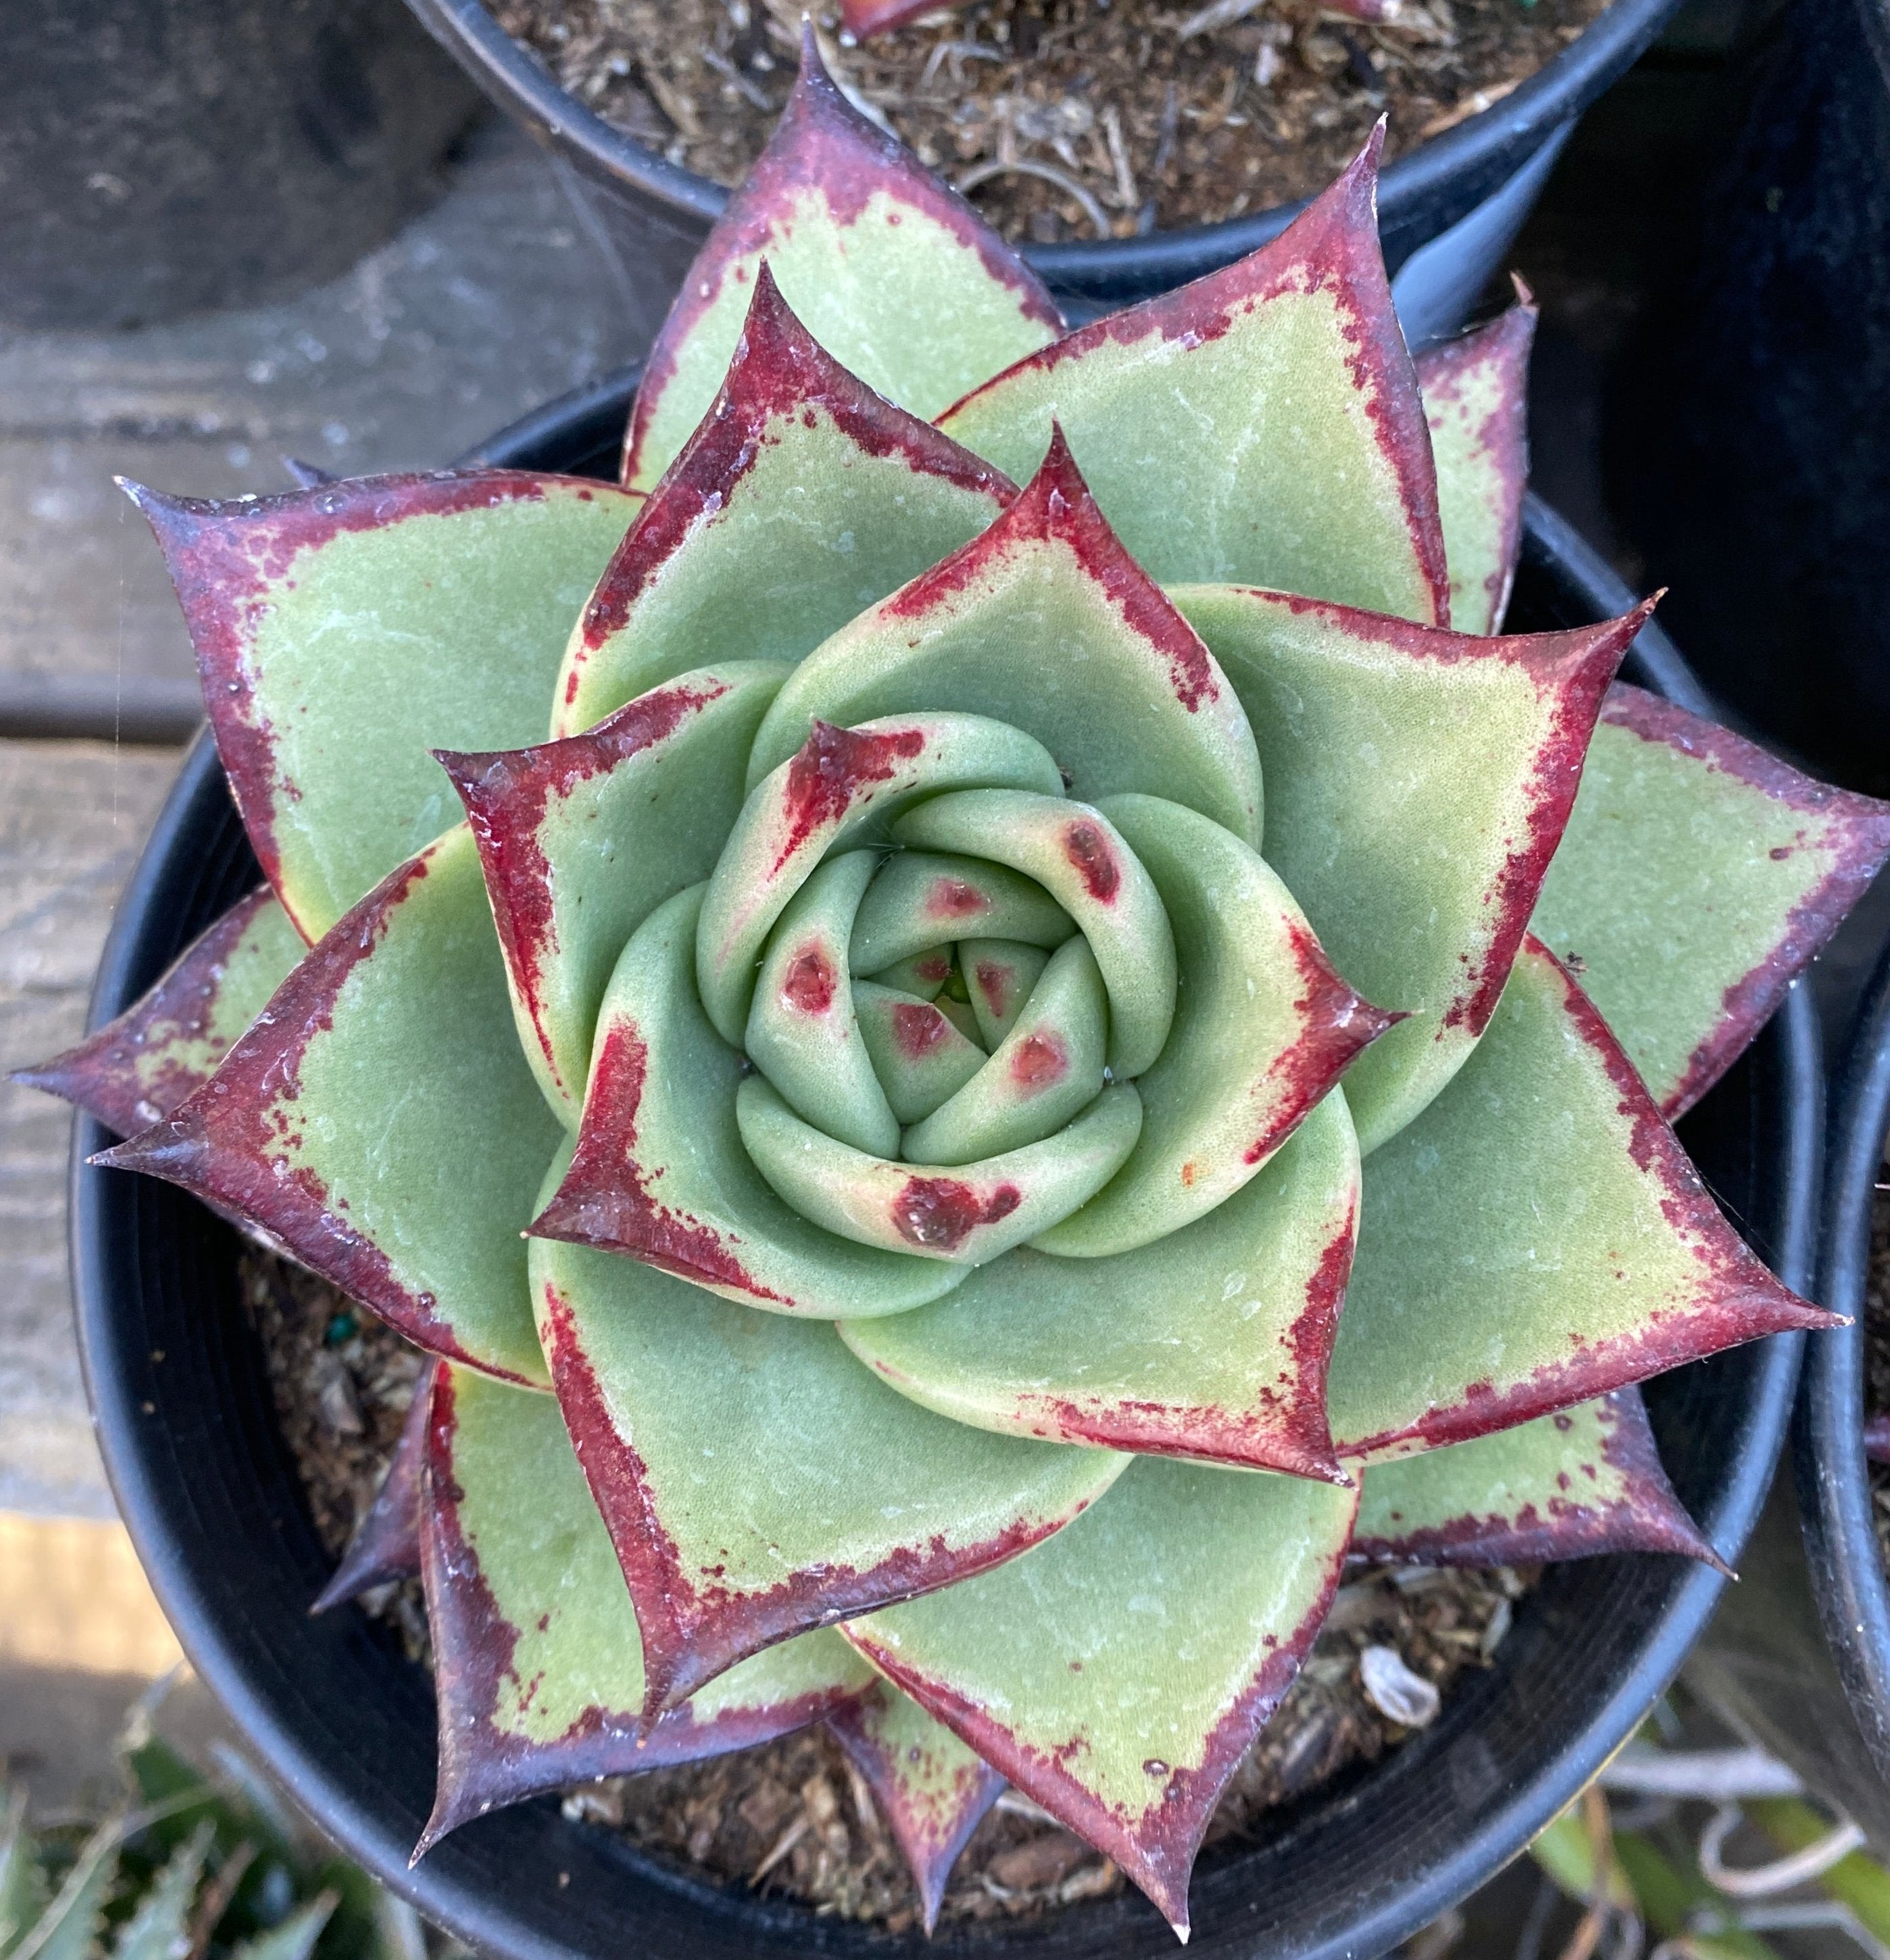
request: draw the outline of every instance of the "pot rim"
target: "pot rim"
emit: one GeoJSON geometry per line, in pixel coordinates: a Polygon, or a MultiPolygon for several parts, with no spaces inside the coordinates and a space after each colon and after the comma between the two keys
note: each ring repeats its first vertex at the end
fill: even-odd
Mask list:
{"type": "MultiPolygon", "coordinates": [[[[320,1753],[320,1701],[267,1682],[218,1592],[224,1583],[207,1555],[180,1544],[179,1525],[215,1510],[215,1491],[202,1502],[188,1471],[189,1443],[152,1421],[151,1370],[116,1322],[111,1276],[128,1257],[123,1199],[85,1160],[108,1139],[103,1128],[82,1113],[75,1125],[71,1172],[71,1251],[82,1364],[101,1452],[119,1509],[158,1598],[192,1663],[275,1775],[323,1829],[383,1883],[468,1943],[513,1960],[568,1960],[574,1946],[549,1933],[537,1904],[460,1848],[457,1835],[410,1869],[405,1836],[388,1819],[400,1806],[368,1760],[320,1753]]],[[[1481,1825],[1451,1836],[1443,1853],[1343,1918],[1290,1928],[1220,1926],[1198,1946],[1223,1956],[1265,1951],[1274,1960],[1354,1960],[1392,1947],[1488,1879],[1575,1796],[1643,1719],[1711,1614],[1724,1580],[1702,1564],[1673,1574],[1637,1647],[1559,1748],[1488,1803],[1481,1825]]],[[[1811,1267],[1822,1120],[1820,1036],[1808,991],[1797,984],[1763,1041],[1780,1081],[1780,1202],[1772,1235],[1778,1271],[1802,1291],[1811,1267]]],[[[100,964],[88,1025],[119,1012],[150,978],[145,941],[164,924],[159,890],[173,859],[222,791],[221,766],[207,730],[199,735],[121,898],[100,964]]],[[[1792,1404],[1803,1337],[1794,1333],[1752,1344],[1736,1357],[1744,1369],[1724,1472],[1698,1515],[1706,1534],[1729,1561],[1742,1550],[1764,1496],[1792,1404]]],[[[707,1930],[699,1952],[886,1954],[895,1949],[883,1933],[752,1901],[720,1910],[708,1887],[636,1862],[652,1901],[669,1895],[707,1930]]],[[[587,458],[614,447],[609,418],[620,427],[630,383],[621,376],[524,418],[466,460],[544,467],[543,447],[563,431],[568,455],[587,458]],[[596,450],[576,449],[574,433],[600,438],[596,450]]],[[[1532,498],[1526,515],[1525,559],[1549,577],[1549,609],[1596,616],[1627,609],[1627,588],[1561,520],[1532,498]]],[[[933,1942],[934,1950],[1094,1955],[1074,1913],[1028,1927],[933,1942]]],[[[1640,677],[1692,705],[1704,698],[1664,635],[1650,626],[1631,654],[1640,677]]],[[[517,1819],[515,1844],[539,1854],[558,1813],[540,1804],[508,1812],[466,1834],[473,1838],[517,1819]]],[[[1147,1945],[1139,1918],[1096,1922],[1122,1952],[1147,1945]]],[[[1338,1806],[1363,1808],[1366,1792],[1421,1749],[1414,1739],[1338,1806]]],[[[582,1834],[601,1843],[578,1853],[558,1840],[561,1863],[625,1857],[603,1833],[582,1834]]],[[[394,1670],[399,1664],[377,1646],[373,1664],[394,1670]]]]}
{"type": "MultiPolygon", "coordinates": [[[[1380,174],[1378,202],[1386,231],[1402,231],[1407,214],[1434,202],[1443,212],[1438,229],[1464,215],[1555,131],[1578,116],[1651,44],[1678,0],[1613,0],[1573,41],[1503,98],[1395,160],[1380,174]]],[[[576,99],[501,27],[484,0],[407,0],[415,13],[490,97],[598,184],[657,203],[685,224],[706,228],[721,215],[730,192],[638,144],[576,99]]],[[[1231,219],[1125,239],[1086,240],[1017,249],[1053,290],[1102,298],[1180,284],[1249,253],[1278,234],[1309,201],[1303,199],[1231,219]]]]}
{"type": "Polygon", "coordinates": [[[1820,1618],[1854,1721],[1882,1775],[1890,1779],[1890,1597],[1873,1519],[1873,1507],[1863,1443],[1866,1338],[1864,1318],[1875,1192],[1890,1118],[1890,943],[1881,953],[1857,1013],[1842,1065],[1839,1099],[1832,1124],[1817,1299],[1834,1311],[1851,1316],[1851,1325],[1809,1336],[1803,1383],[1792,1426],[1793,1459],[1805,1550],[1820,1618]]]}

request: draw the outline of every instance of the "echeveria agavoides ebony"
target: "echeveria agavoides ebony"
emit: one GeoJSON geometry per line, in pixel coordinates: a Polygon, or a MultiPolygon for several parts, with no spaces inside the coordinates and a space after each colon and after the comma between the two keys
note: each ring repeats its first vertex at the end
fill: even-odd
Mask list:
{"type": "Polygon", "coordinates": [[[1729,733],[1613,681],[1646,612],[1551,635],[1498,635],[1519,539],[1526,307],[1413,364],[1392,316],[1373,217],[1376,143],[1274,243],[1201,283],[1065,336],[1031,275],[962,202],[853,114],[811,62],[774,147],[708,243],[646,373],[622,488],[504,469],[339,482],[218,505],[142,493],[196,641],[219,747],[269,881],[125,1017],[37,1078],[137,1134],[102,1161],[167,1176],[270,1235],[434,1357],[365,1545],[329,1599],[403,1569],[424,1573],[443,1716],[438,1834],[498,1802],[832,1720],[913,1860],[927,1906],[1003,1778],[1105,1850],[1185,1930],[1189,1867],[1218,1794],[1316,1634],[1346,1560],[1540,1560],[1632,1548],[1713,1558],[1664,1481],[1634,1386],[1648,1374],[1822,1316],[1778,1285],[1718,1214],[1667,1125],[1737,1055],[1890,850],[1890,810],[1811,783],[1729,733]]]}

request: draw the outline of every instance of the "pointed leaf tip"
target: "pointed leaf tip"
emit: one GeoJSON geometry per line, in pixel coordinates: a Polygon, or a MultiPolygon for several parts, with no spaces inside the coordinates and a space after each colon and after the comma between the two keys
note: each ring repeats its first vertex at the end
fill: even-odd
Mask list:
{"type": "Polygon", "coordinates": [[[747,310],[746,291],[762,256],[820,342],[880,394],[928,421],[985,378],[1055,338],[1062,320],[1042,283],[963,198],[848,102],[808,42],[800,75],[772,141],[711,233],[652,348],[627,434],[624,481],[635,488],[653,486],[711,402],[747,310]],[[907,296],[924,291],[927,306],[915,310],[907,296]],[[836,259],[848,268],[844,279],[833,276],[836,259]]]}
{"type": "Polygon", "coordinates": [[[378,1585],[418,1575],[422,1569],[422,1527],[425,1471],[436,1363],[429,1357],[415,1381],[412,1402],[378,1490],[335,1571],[309,1608],[310,1616],[319,1615],[378,1585]]]}

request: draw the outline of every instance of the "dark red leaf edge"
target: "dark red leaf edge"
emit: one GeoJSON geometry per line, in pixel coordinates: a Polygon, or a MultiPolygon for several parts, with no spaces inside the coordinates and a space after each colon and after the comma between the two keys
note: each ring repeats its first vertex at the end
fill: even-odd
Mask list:
{"type": "Polygon", "coordinates": [[[177,595],[196,652],[208,718],[243,821],[265,875],[305,937],[309,933],[283,883],[275,827],[278,807],[298,791],[277,768],[275,730],[256,698],[256,677],[249,658],[256,626],[269,604],[268,581],[284,577],[299,552],[320,547],[342,534],[380,529],[407,519],[542,498],[550,486],[571,486],[582,498],[623,492],[584,480],[539,473],[477,469],[426,474],[388,475],[349,479],[276,495],[220,501],[174,498],[121,478],[120,486],[150,522],[177,595]]]}
{"type": "Polygon", "coordinates": [[[1696,1235],[1696,1255],[1712,1292],[1694,1308],[1648,1321],[1637,1332],[1576,1346],[1567,1358],[1539,1367],[1527,1379],[1500,1390],[1488,1380],[1470,1385],[1459,1402],[1434,1408],[1401,1429],[1338,1443],[1341,1459],[1359,1457],[1414,1438],[1433,1448],[1493,1433],[1578,1404],[1732,1347],[1780,1332],[1825,1329],[1848,1322],[1796,1297],[1770,1272],[1720,1211],[1685,1150],[1597,1010],[1554,954],[1530,934],[1524,950],[1551,965],[1564,984],[1569,1020],[1579,1038],[1593,1050],[1619,1093],[1618,1110],[1632,1125],[1628,1148],[1636,1168],[1654,1178],[1663,1189],[1662,1210],[1675,1228],[1696,1235]]]}
{"type": "Polygon", "coordinates": [[[972,1577],[1032,1548],[1088,1507],[1086,1498],[1066,1516],[1017,1522],[992,1539],[953,1548],[940,1540],[899,1548],[877,1564],[863,1569],[829,1565],[791,1572],[767,1589],[739,1592],[702,1582],[663,1525],[644,1464],[616,1427],[605,1395],[582,1346],[571,1306],[554,1285],[546,1283],[541,1328],[555,1391],[580,1462],[619,1554],[643,1637],[648,1713],[653,1720],[739,1661],[778,1641],[972,1577]]]}
{"type": "Polygon", "coordinates": [[[422,1514],[422,1577],[434,1658],[440,1737],[435,1805],[409,1861],[414,1864],[451,1830],[491,1810],[578,1782],[696,1761],[759,1745],[833,1715],[858,1688],[815,1691],[780,1703],[727,1709],[702,1722],[685,1705],[646,1723],[644,1710],[591,1707],[562,1736],[544,1743],[500,1733],[492,1723],[501,1685],[511,1675],[519,1631],[504,1618],[459,1526],[451,1469],[454,1397],[450,1370],[438,1370],[427,1424],[428,1495],[422,1514]]]}
{"type": "Polygon", "coordinates": [[[1617,682],[1608,692],[1599,718],[1651,743],[1664,743],[1758,790],[1806,819],[1799,845],[1812,845],[1834,855],[1835,867],[1790,913],[1777,943],[1767,956],[1726,989],[1713,1028],[1694,1050],[1681,1082],[1662,1103],[1662,1115],[1675,1121],[1701,1099],[1745,1050],[1776,1010],[1790,984],[1826,944],[1890,857],[1890,803],[1817,782],[1736,733],[1629,684],[1617,682]]]}
{"type": "Polygon", "coordinates": [[[12,1080],[54,1094],[86,1110],[119,1137],[129,1137],[167,1116],[208,1077],[206,1072],[171,1062],[148,1087],[141,1083],[137,1065],[141,1055],[170,1044],[202,1038],[228,959],[258,913],[275,900],[266,885],[240,901],[180,955],[154,985],[131,1007],[78,1045],[43,1064],[12,1071],[12,1080]]]}
{"type": "Polygon", "coordinates": [[[1261,1668],[1208,1735],[1202,1762],[1195,1769],[1172,1772],[1161,1802],[1133,1825],[1083,1787],[1061,1755],[1043,1752],[1010,1732],[990,1711],[941,1682],[933,1680],[871,1637],[870,1628],[844,1627],[842,1631],[878,1669],[1044,1809],[1115,1863],[1150,1898],[1184,1942],[1189,1930],[1188,1885],[1196,1855],[1221,1793],[1294,1678],[1330,1609],[1344,1567],[1344,1556],[1334,1558],[1314,1604],[1286,1640],[1271,1650],[1261,1668]]]}
{"type": "MultiPolygon", "coordinates": [[[[1326,1411],[1325,1382],[1357,1239],[1357,1200],[1307,1283],[1304,1307],[1282,1342],[1290,1351],[1293,1370],[1285,1389],[1262,1390],[1258,1408],[1236,1409],[1117,1396],[1059,1396],[1046,1392],[1020,1391],[1016,1399],[1017,1412],[1032,1435],[1049,1440],[1268,1471],[1347,1486],[1353,1481],[1335,1454],[1326,1411]]],[[[870,1352],[861,1357],[881,1377],[906,1393],[910,1386],[901,1370],[870,1352]]]]}
{"type": "Polygon", "coordinates": [[[430,1433],[436,1362],[429,1358],[416,1380],[412,1402],[378,1491],[336,1570],[308,1609],[312,1615],[322,1614],[382,1583],[418,1576],[421,1573],[424,1474],[430,1433]]]}
{"type": "Polygon", "coordinates": [[[279,1243],[295,1258],[361,1303],[423,1350],[504,1379],[536,1386],[466,1354],[428,1293],[414,1293],[400,1282],[383,1249],[357,1233],[329,1204],[325,1188],[309,1169],[279,1166],[275,1154],[281,1105],[295,1096],[301,1060],[313,1037],[330,1026],[333,1004],[352,970],[374,950],[410,886],[428,875],[432,846],[398,867],[339,921],[276,991],[263,1015],[234,1045],[212,1077],[162,1121],[89,1160],[97,1166],[151,1174],[175,1184],[279,1243]]]}
{"type": "Polygon", "coordinates": [[[955,1802],[945,1817],[908,1801],[897,1760],[874,1726],[874,1717],[890,1706],[891,1689],[877,1683],[827,1718],[827,1726],[866,1782],[902,1851],[920,1895],[923,1929],[928,1936],[933,1933],[952,1868],[971,1834],[1006,1787],[1004,1777],[981,1758],[962,1767],[955,1780],[955,1802]]]}
{"type": "Polygon", "coordinates": [[[1373,422],[1400,485],[1415,549],[1431,595],[1433,624],[1449,625],[1449,588],[1430,434],[1414,368],[1396,317],[1378,237],[1375,192],[1385,125],[1381,119],[1356,158],[1278,237],[1236,262],[1149,301],[1110,314],[1066,335],[972,391],[937,419],[943,428],[970,402],[1005,387],[1013,376],[1076,360],[1109,341],[1131,345],[1151,335],[1192,345],[1218,338],[1230,329],[1237,316],[1284,291],[1328,286],[1338,291],[1354,321],[1351,368],[1355,383],[1374,395],[1373,422]]]}
{"type": "Polygon", "coordinates": [[[1030,482],[988,529],[880,603],[870,616],[889,622],[914,621],[985,580],[989,566],[1022,548],[1053,542],[1068,549],[1131,632],[1151,644],[1166,663],[1169,684],[1179,703],[1191,714],[1219,699],[1229,682],[1204,643],[1164,593],[1130,555],[1099,509],[1071,453],[1060,426],[1053,423],[1048,452],[1030,482]]]}
{"type": "Polygon", "coordinates": [[[1481,368],[1494,368],[1499,377],[1502,396],[1478,431],[1478,447],[1491,458],[1505,505],[1500,568],[1485,581],[1494,621],[1501,623],[1519,552],[1522,508],[1528,477],[1527,379],[1538,311],[1528,288],[1517,278],[1518,303],[1490,322],[1418,355],[1414,363],[1421,394],[1427,404],[1452,405],[1467,374],[1481,368]]]}
{"type": "MultiPolygon", "coordinates": [[[[1589,1501],[1565,1472],[1558,1474],[1561,1494],[1548,1500],[1545,1510],[1528,1503],[1513,1515],[1470,1514],[1392,1536],[1367,1537],[1354,1533],[1350,1554],[1374,1563],[1480,1567],[1548,1563],[1624,1551],[1669,1553],[1696,1558],[1730,1576],[1730,1571],[1679,1502],[1660,1460],[1638,1386],[1630,1385],[1608,1393],[1615,1425],[1603,1442],[1601,1455],[1624,1478],[1624,1494],[1604,1504],[1589,1501]]],[[[1570,1427],[1573,1418],[1561,1413],[1551,1418],[1561,1428],[1570,1427]]]]}
{"type": "Polygon", "coordinates": [[[622,482],[634,482],[654,401],[673,377],[678,351],[721,292],[726,277],[746,278],[738,262],[767,248],[778,214],[794,192],[816,185],[842,226],[854,220],[877,192],[921,209],[977,252],[993,280],[1016,294],[1025,316],[1060,331],[1064,321],[1046,287],[969,203],[919,161],[898,138],[877,128],[847,101],[825,69],[810,26],[803,27],[800,73],[775,132],[743,183],[733,193],[693,263],[651,350],[626,434],[622,482]]]}
{"type": "MultiPolygon", "coordinates": [[[[516,996],[527,1007],[549,1070],[556,1077],[556,1066],[543,1016],[542,976],[558,949],[550,892],[551,869],[539,838],[552,802],[673,736],[685,723],[727,693],[727,683],[711,676],[698,676],[687,684],[673,682],[651,689],[585,733],[519,749],[476,753],[434,751],[465,807],[479,852],[499,940],[516,996]]],[[[584,1084],[565,1085],[576,1099],[582,1098],[584,1084]]]]}
{"type": "Polygon", "coordinates": [[[703,421],[655,488],[606,568],[586,607],[568,667],[561,711],[574,701],[587,660],[625,626],[637,601],[708,515],[725,509],[761,452],[769,425],[815,408],[826,412],[845,438],[873,458],[900,456],[915,474],[936,476],[991,498],[993,515],[1017,494],[1010,479],[934,428],[880,397],[827,353],[785,302],[765,260],[759,269],[745,326],[721,392],[703,421]]]}
{"type": "Polygon", "coordinates": [[[1258,595],[1300,613],[1322,616],[1335,631],[1389,644],[1417,662],[1502,661],[1520,668],[1553,707],[1548,732],[1535,756],[1529,785],[1529,811],[1524,835],[1514,842],[1484,901],[1491,919],[1490,942],[1479,963],[1467,966],[1456,993],[1442,1013],[1442,1026],[1481,1036],[1497,1004],[1574,805],[1587,751],[1613,676],[1656,603],[1651,597],[1618,619],[1564,631],[1532,635],[1481,636],[1422,625],[1328,602],[1267,592],[1258,595]]]}

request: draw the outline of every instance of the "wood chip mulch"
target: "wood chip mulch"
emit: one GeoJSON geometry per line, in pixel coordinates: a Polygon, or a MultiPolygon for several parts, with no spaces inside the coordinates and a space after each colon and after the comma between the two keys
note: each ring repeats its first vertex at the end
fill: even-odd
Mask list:
{"type": "MultiPolygon", "coordinates": [[[[852,46],[843,44],[835,0],[813,6],[829,68],[858,106],[966,192],[1007,237],[1037,243],[1135,234],[1230,218],[1313,194],[1339,173],[1382,113],[1390,116],[1387,157],[1395,157],[1500,100],[1567,46],[1602,9],[1602,0],[1400,0],[1392,21],[1368,27],[1308,0],[1226,0],[1203,6],[1153,0],[988,0],[852,46]]],[[[497,18],[578,100],[649,149],[726,186],[739,183],[770,135],[794,74],[803,0],[493,0],[497,18]]]]}
{"type": "MultiPolygon", "coordinates": [[[[565,1796],[566,1814],[616,1831],[642,1849],[733,1888],[798,1898],[822,1914],[874,1923],[896,1934],[918,1923],[918,1895],[870,1795],[823,1727],[736,1755],[584,1786],[565,1796]]],[[[1381,1711],[1363,1685],[1359,1657],[1369,1648],[1389,1649],[1414,1675],[1444,1691],[1465,1672],[1489,1666],[1535,1571],[1409,1569],[1361,1575],[1346,1584],[1305,1668],[1230,1783],[1208,1831],[1208,1844],[1260,1836],[1269,1809],[1303,1796],[1351,1765],[1373,1760],[1411,1732],[1381,1711]]],[[[278,1420],[301,1472],[318,1534],[338,1558],[377,1491],[419,1373],[420,1357],[399,1337],[325,1283],[272,1254],[252,1250],[241,1262],[243,1296],[263,1347],[278,1420]]],[[[940,1923],[1042,1916],[1073,1902],[1116,1892],[1125,1883],[1116,1868],[1014,1791],[1007,1791],[961,1854],[946,1895],[940,1923]]],[[[420,1586],[415,1580],[376,1589],[361,1603],[392,1626],[416,1659],[429,1658],[420,1586]]]]}

